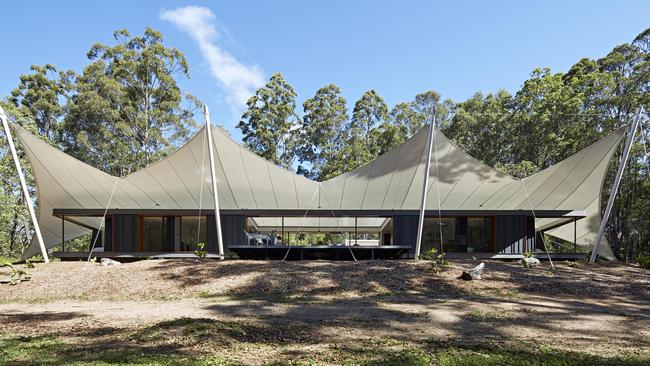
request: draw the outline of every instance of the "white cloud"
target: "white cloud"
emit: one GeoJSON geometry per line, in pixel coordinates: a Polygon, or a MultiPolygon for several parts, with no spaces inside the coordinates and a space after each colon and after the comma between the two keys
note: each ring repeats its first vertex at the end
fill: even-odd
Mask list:
{"type": "Polygon", "coordinates": [[[247,66],[242,64],[229,53],[217,45],[217,41],[220,37],[216,24],[216,18],[213,12],[208,8],[196,6],[188,6],[164,11],[159,15],[161,19],[172,22],[176,26],[196,41],[205,59],[209,65],[211,74],[221,83],[228,95],[227,99],[233,111],[240,111],[249,97],[254,94],[257,88],[264,84],[264,73],[258,65],[247,66]]]}

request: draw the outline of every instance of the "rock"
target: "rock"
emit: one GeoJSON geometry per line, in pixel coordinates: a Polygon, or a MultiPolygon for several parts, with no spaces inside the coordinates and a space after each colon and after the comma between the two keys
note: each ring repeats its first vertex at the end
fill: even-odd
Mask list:
{"type": "Polygon", "coordinates": [[[467,271],[463,271],[460,277],[459,278],[467,281],[472,280],[480,280],[482,272],[485,266],[484,262],[479,264],[479,265],[467,271]]]}
{"type": "Polygon", "coordinates": [[[521,260],[521,262],[525,268],[531,268],[536,266],[540,264],[540,263],[539,259],[531,257],[526,257],[521,260]]]}
{"type": "Polygon", "coordinates": [[[111,259],[109,258],[102,258],[101,261],[101,265],[104,266],[120,266],[123,264],[119,262],[111,259]]]}

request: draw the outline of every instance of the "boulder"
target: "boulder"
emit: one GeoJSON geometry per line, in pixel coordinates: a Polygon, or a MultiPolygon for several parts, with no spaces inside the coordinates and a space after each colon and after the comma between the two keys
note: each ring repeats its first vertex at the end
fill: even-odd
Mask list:
{"type": "Polygon", "coordinates": [[[469,281],[470,280],[480,280],[481,278],[482,272],[485,266],[484,262],[479,264],[479,265],[467,271],[463,271],[460,277],[458,278],[469,281]]]}
{"type": "Polygon", "coordinates": [[[119,262],[109,258],[101,258],[101,265],[104,266],[120,266],[123,264],[119,262]]]}

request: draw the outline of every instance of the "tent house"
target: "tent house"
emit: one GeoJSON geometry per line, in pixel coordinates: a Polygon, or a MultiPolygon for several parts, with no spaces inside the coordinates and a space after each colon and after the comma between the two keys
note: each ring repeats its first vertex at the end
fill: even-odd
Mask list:
{"type": "MultiPolygon", "coordinates": [[[[244,258],[389,258],[414,256],[424,178],[429,170],[421,251],[432,248],[457,256],[492,256],[544,250],[542,234],[547,234],[574,250],[589,246],[595,238],[600,222],[601,190],[608,164],[626,130],[620,129],[572,156],[528,178],[520,180],[489,167],[465,153],[436,129],[432,133],[425,127],[401,146],[364,166],[323,182],[313,181],[271,163],[244,148],[218,129],[202,129],[181,148],[161,161],[121,178],[104,173],[52,147],[18,126],[13,127],[32,166],[38,198],[38,218],[46,248],[61,248],[55,255],[65,258],[83,258],[90,253],[65,251],[64,242],[89,234],[95,246],[92,256],[122,257],[175,256],[189,255],[203,242],[210,256],[217,253],[218,239],[208,152],[208,133],[212,134],[214,162],[223,246],[228,253],[244,258]],[[427,160],[430,134],[434,158],[427,160]]],[[[23,255],[27,259],[40,251],[35,239],[23,255]]],[[[601,246],[601,255],[611,256],[609,247],[601,246]]]]}

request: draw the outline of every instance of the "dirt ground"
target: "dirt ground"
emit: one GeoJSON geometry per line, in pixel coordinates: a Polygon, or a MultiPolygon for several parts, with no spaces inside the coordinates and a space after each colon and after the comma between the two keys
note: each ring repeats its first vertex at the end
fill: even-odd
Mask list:
{"type": "MultiPolygon", "coordinates": [[[[428,263],[411,261],[315,262],[149,260],[104,268],[97,263],[63,262],[37,265],[29,271],[33,279],[15,286],[0,285],[0,334],[9,348],[21,337],[34,341],[36,337],[94,351],[96,358],[66,350],[53,352],[48,363],[93,362],[113,359],[123,363],[135,363],[133,358],[119,358],[130,352],[196,358],[218,355],[218,364],[304,363],[309,364],[382,364],[387,358],[379,350],[401,355],[395,364],[455,364],[440,355],[452,347],[472,347],[471,355],[496,349],[514,349],[590,358],[589,363],[618,364],[612,357],[634,355],[632,364],[650,363],[650,272],[625,264],[556,263],[554,271],[547,262],[529,271],[516,263],[487,261],[483,280],[466,282],[457,278],[462,271],[479,263],[471,261],[453,261],[448,269],[436,274],[428,263]]],[[[7,353],[0,360],[14,364],[31,363],[29,352],[7,353]]],[[[154,364],[169,361],[156,359],[154,364]]]]}

